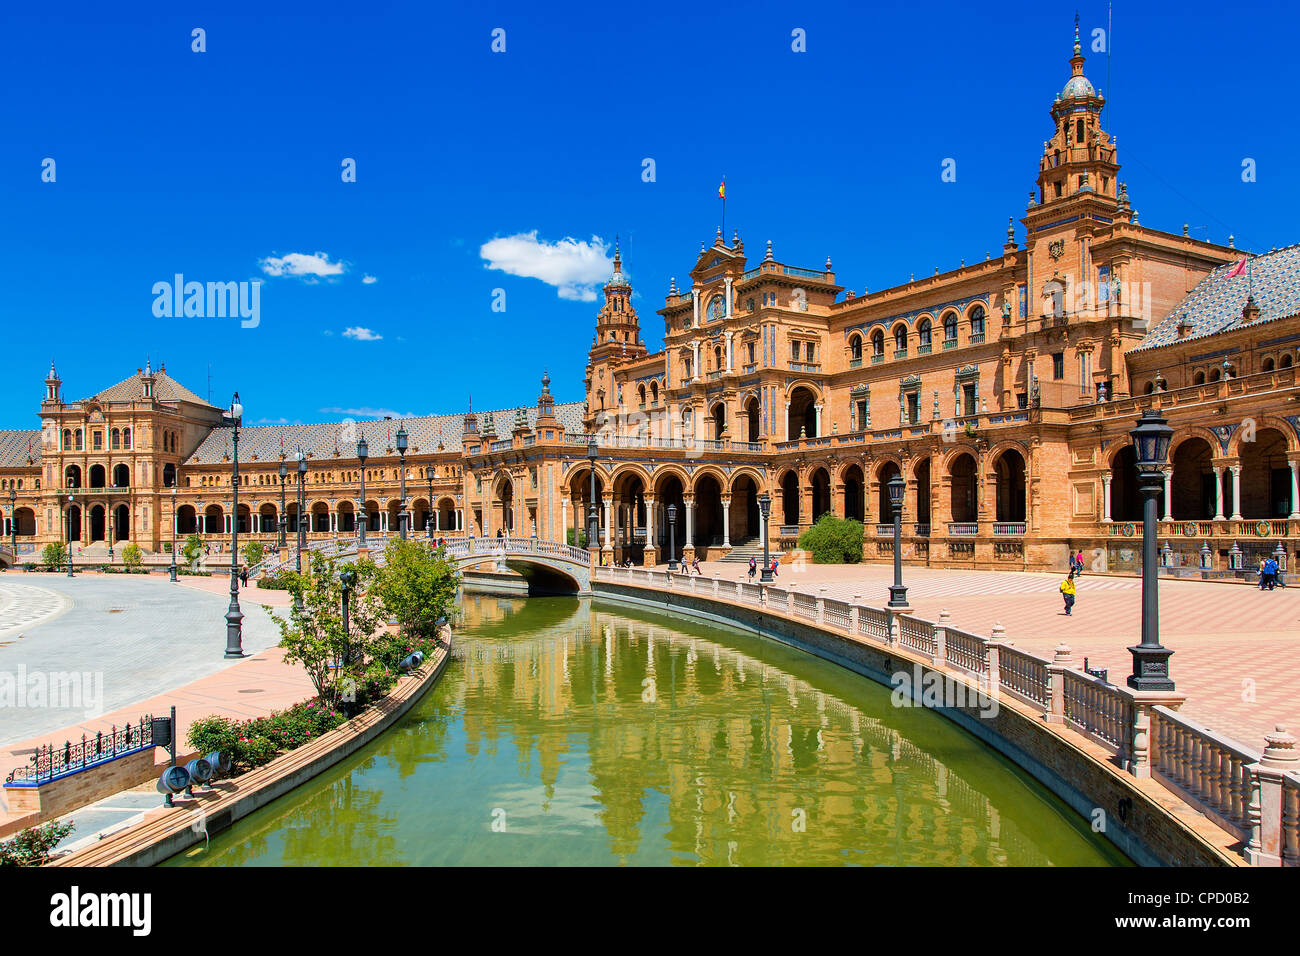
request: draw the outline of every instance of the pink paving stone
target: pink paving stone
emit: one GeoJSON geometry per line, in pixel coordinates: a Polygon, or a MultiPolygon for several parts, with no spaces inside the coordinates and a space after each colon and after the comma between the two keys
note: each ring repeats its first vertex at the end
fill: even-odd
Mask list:
{"type": "MultiPolygon", "coordinates": [[[[1161,642],[1174,650],[1170,671],[1179,692],[1188,695],[1183,714],[1258,751],[1277,722],[1300,727],[1300,695],[1294,691],[1300,673],[1300,587],[1265,592],[1243,584],[1162,579],[1159,583],[1161,642]]],[[[1127,648],[1140,640],[1141,584],[1137,577],[1086,574],[1077,581],[1077,600],[1072,617],[1066,617],[1057,587],[1065,574],[953,570],[904,567],[904,580],[915,615],[936,621],[942,608],[951,611],[952,626],[988,637],[997,621],[1006,628],[1006,639],[1021,649],[1047,657],[1059,642],[1068,643],[1079,666],[1087,656],[1091,667],[1109,668],[1109,679],[1122,687],[1133,665],[1127,648]]],[[[827,586],[827,596],[846,600],[859,593],[863,604],[885,605],[893,567],[879,564],[847,565],[805,565],[801,571],[787,564],[778,568],[777,585],[816,594],[819,587],[827,586]]],[[[748,579],[746,565],[710,562],[700,565],[707,579],[717,572],[725,580],[748,579]]]]}

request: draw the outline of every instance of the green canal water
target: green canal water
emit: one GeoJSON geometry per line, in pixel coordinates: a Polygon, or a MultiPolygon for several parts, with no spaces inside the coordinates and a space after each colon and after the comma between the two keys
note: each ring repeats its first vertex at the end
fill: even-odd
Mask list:
{"type": "Polygon", "coordinates": [[[603,603],[561,598],[508,599],[470,595],[455,637],[455,656],[439,682],[404,720],[358,754],[165,865],[820,865],[1097,866],[1129,864],[1087,822],[1022,771],[940,716],[922,709],[892,707],[888,688],[801,652],[736,631],[603,603]]]}

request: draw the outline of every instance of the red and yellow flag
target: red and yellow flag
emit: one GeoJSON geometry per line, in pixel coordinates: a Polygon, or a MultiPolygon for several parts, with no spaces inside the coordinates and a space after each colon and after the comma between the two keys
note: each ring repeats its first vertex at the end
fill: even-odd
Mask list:
{"type": "Polygon", "coordinates": [[[725,199],[725,179],[720,184],[718,191],[718,199],[725,199]]]}

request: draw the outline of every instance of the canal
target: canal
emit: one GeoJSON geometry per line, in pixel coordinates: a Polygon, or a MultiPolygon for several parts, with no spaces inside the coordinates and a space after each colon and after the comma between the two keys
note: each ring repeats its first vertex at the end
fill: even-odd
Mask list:
{"type": "Polygon", "coordinates": [[[439,682],[404,720],[350,759],[164,865],[785,865],[1104,866],[1130,863],[1083,819],[1024,772],[934,712],[892,706],[889,689],[808,654],[745,633],[606,603],[564,598],[521,599],[466,595],[453,659],[439,682]]]}

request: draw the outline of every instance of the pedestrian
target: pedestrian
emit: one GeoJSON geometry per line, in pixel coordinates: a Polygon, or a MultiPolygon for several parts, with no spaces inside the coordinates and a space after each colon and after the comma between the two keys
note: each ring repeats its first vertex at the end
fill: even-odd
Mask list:
{"type": "Polygon", "coordinates": [[[771,568],[774,579],[778,575],[779,557],[773,557],[771,568]]]}
{"type": "Polygon", "coordinates": [[[702,573],[699,565],[698,556],[694,556],[692,562],[692,569],[698,577],[702,573]]]}
{"type": "Polygon", "coordinates": [[[1260,590],[1265,590],[1267,576],[1265,559],[1261,558],[1259,562],[1258,573],[1258,586],[1260,590]]]}
{"type": "Polygon", "coordinates": [[[1081,577],[1084,567],[1084,562],[1082,552],[1083,551],[1079,550],[1075,560],[1077,576],[1081,577]]]}
{"type": "Polygon", "coordinates": [[[1275,559],[1270,556],[1265,562],[1264,567],[1267,590],[1274,590],[1276,583],[1278,565],[1275,559]]]}
{"type": "Polygon", "coordinates": [[[755,558],[751,556],[749,561],[748,574],[749,579],[752,581],[755,576],[757,568],[755,558]]]}
{"type": "Polygon", "coordinates": [[[1074,573],[1072,572],[1060,583],[1059,589],[1063,596],[1064,600],[1065,616],[1071,616],[1076,596],[1076,590],[1074,580],[1074,573]]]}
{"type": "Polygon", "coordinates": [[[248,574],[247,569],[243,569],[239,575],[242,586],[247,587],[248,585],[248,574]]]}

